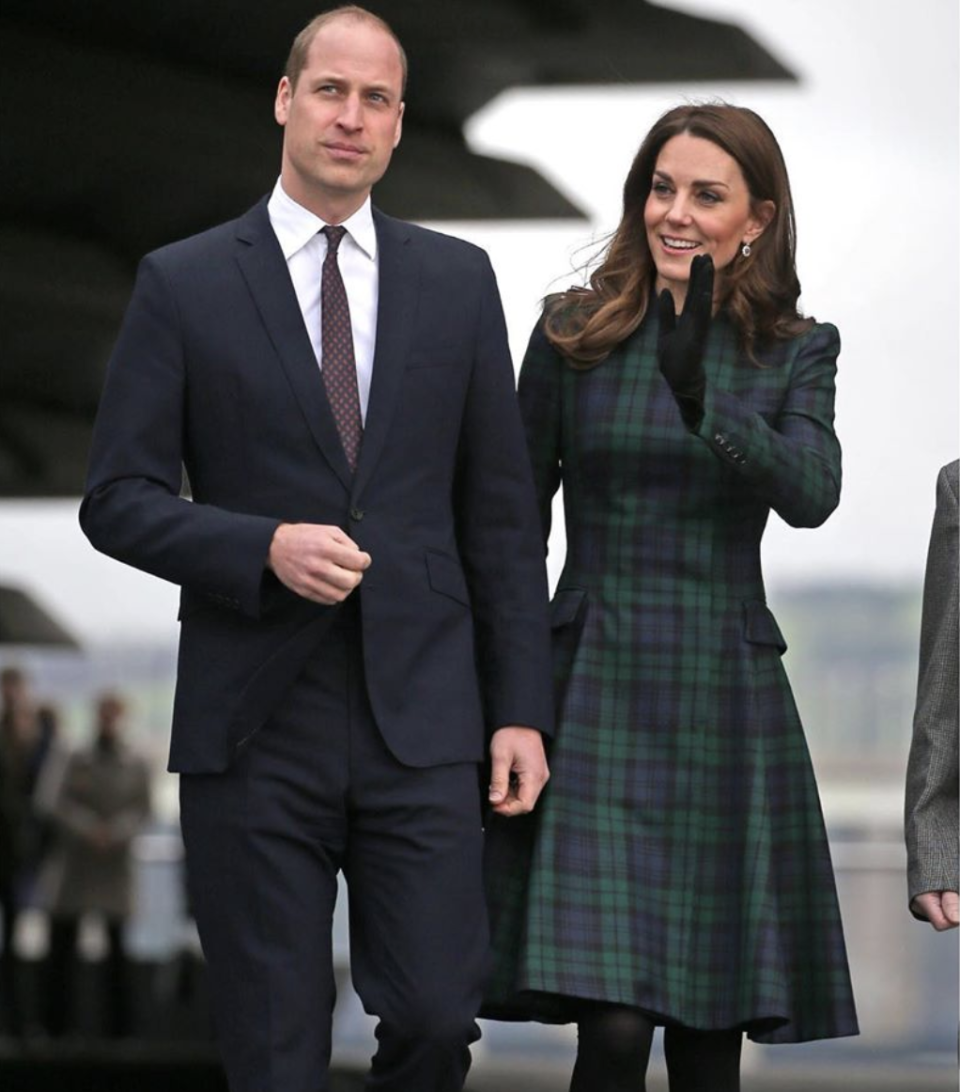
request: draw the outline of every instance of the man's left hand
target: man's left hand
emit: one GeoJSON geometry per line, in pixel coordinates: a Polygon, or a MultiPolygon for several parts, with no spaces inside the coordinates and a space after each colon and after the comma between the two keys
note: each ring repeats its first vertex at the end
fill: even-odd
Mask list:
{"type": "Polygon", "coordinates": [[[490,748],[492,767],[489,800],[494,812],[508,817],[531,812],[549,776],[541,733],[534,728],[510,726],[497,729],[492,738],[490,748]]]}

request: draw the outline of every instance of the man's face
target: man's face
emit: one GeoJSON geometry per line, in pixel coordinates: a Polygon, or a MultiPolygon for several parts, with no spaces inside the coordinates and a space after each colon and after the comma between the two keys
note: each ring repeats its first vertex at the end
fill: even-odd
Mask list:
{"type": "Polygon", "coordinates": [[[11,669],[0,674],[0,704],[7,708],[12,708],[16,706],[26,704],[28,696],[28,692],[25,677],[18,672],[11,669]]]}
{"type": "Polygon", "coordinates": [[[293,87],[286,76],[280,81],[275,106],[276,120],[284,127],[281,183],[289,196],[327,221],[341,222],[363,204],[374,183],[382,176],[400,139],[403,109],[401,62],[395,41],[375,24],[345,18],[333,20],[318,31],[308,51],[307,62],[293,87]]]}
{"type": "Polygon", "coordinates": [[[97,733],[100,740],[113,742],[117,741],[121,733],[121,724],[125,711],[123,703],[120,699],[111,694],[100,699],[97,706],[97,733]]]}

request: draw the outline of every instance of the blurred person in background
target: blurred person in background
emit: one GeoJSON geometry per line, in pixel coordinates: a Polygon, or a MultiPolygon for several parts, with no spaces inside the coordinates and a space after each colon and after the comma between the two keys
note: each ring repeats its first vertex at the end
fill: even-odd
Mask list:
{"type": "Polygon", "coordinates": [[[16,928],[20,913],[32,903],[36,879],[47,843],[48,829],[34,802],[34,791],[55,742],[56,716],[51,707],[37,705],[26,674],[20,667],[8,666],[0,670],[0,911],[2,915],[2,953],[0,957],[0,1029],[17,1036],[24,1031],[24,1016],[19,979],[16,945],[16,928]]]}
{"type": "Polygon", "coordinates": [[[760,542],[771,508],[793,527],[817,527],[838,504],[842,463],[833,424],[838,332],[799,313],[791,191],[779,146],[761,117],[746,109],[716,104],[679,107],[663,115],[643,142],[625,183],[623,217],[590,284],[548,299],[521,366],[520,399],[536,476],[545,538],[549,535],[552,499],[562,482],[568,554],[553,602],[558,720],[550,758],[552,777],[537,813],[513,828],[492,818],[488,830],[489,884],[497,964],[484,1015],[578,1024],[578,1051],[571,1092],[634,1092],[643,1089],[654,1027],[662,1024],[671,1092],[735,1092],[743,1037],[781,1044],[855,1034],[858,1029],[832,868],[814,773],[781,657],[786,645],[766,601],[760,561],[760,542]]]}
{"type": "Polygon", "coordinates": [[[128,1035],[131,1030],[124,929],[132,911],[133,887],[131,844],[150,816],[150,779],[148,762],[124,743],[126,702],[116,693],[105,693],[96,700],[93,743],[52,764],[39,789],[40,802],[52,819],[55,835],[42,880],[44,900],[50,916],[50,941],[44,992],[44,1026],[52,1036],[62,1036],[73,1029],[78,930],[85,915],[97,915],[103,924],[109,945],[104,970],[106,1028],[110,1036],[128,1035]]]}
{"type": "Polygon", "coordinates": [[[905,829],[908,858],[908,905],[916,918],[928,921],[937,932],[957,927],[960,922],[958,903],[958,821],[958,721],[960,714],[958,691],[960,625],[958,621],[958,507],[960,460],[942,467],[937,480],[937,502],[930,540],[924,583],[917,699],[906,781],[905,829]]]}

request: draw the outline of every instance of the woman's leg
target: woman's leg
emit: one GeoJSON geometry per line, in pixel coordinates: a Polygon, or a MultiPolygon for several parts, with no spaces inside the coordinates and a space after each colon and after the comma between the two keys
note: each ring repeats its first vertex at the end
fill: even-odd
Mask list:
{"type": "Polygon", "coordinates": [[[578,1052],[569,1092],[645,1092],[645,1077],[655,1024],[646,1016],[634,1008],[613,1004],[594,1003],[585,1005],[578,1022],[578,1052]]]}
{"type": "Polygon", "coordinates": [[[740,1059],[743,1033],[738,1030],[702,1031],[679,1026],[668,1026],[665,1031],[664,1045],[670,1092],[740,1092],[740,1059]]]}

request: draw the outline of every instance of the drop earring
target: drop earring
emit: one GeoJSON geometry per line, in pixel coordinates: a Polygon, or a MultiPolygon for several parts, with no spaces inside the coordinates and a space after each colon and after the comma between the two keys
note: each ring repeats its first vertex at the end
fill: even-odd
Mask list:
{"type": "Polygon", "coordinates": [[[751,246],[746,242],[744,242],[741,248],[741,253],[744,258],[749,257],[752,252],[751,246]]]}

